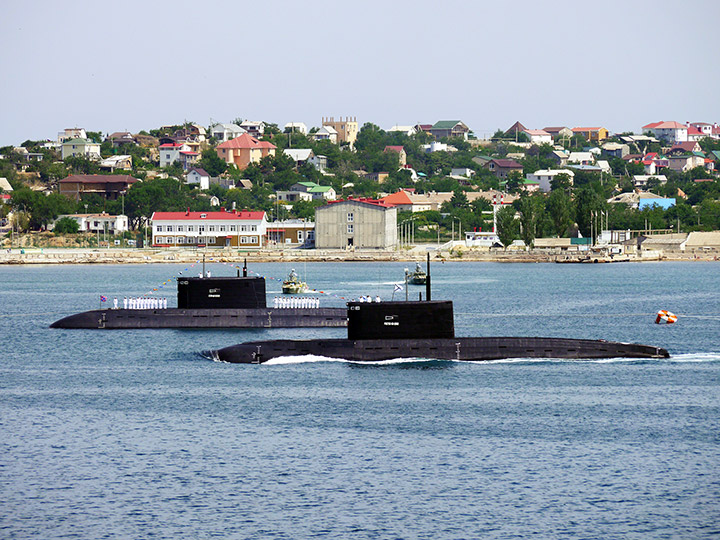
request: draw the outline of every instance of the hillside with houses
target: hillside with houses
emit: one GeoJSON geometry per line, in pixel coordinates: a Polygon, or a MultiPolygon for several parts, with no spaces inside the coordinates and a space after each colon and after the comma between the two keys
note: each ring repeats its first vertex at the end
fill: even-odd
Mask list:
{"type": "Polygon", "coordinates": [[[282,126],[262,121],[238,119],[205,127],[191,122],[141,131],[104,133],[68,127],[49,140],[27,141],[0,149],[0,220],[5,248],[14,248],[16,236],[32,237],[29,245],[50,237],[72,239],[68,245],[149,245],[168,248],[216,247],[255,250],[281,246],[326,249],[398,249],[424,243],[456,242],[475,248],[567,249],[597,245],[650,246],[659,234],[665,234],[665,249],[686,249],[694,232],[700,248],[718,250],[720,222],[720,128],[713,122],[654,121],[638,128],[637,133],[613,133],[603,126],[527,126],[518,120],[487,139],[476,139],[471,127],[457,119],[382,128],[370,122],[360,125],[355,117],[323,117],[317,127],[291,121],[282,126]]]}

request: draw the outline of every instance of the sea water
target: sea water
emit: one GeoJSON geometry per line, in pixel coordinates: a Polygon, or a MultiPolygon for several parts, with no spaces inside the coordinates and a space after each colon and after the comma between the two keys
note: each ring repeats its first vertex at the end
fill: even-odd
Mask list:
{"type": "MultiPolygon", "coordinates": [[[[485,363],[459,363],[419,359],[362,365],[313,357],[280,358],[269,365],[229,365],[205,359],[200,351],[254,339],[344,337],[345,329],[231,330],[58,330],[47,326],[62,316],[148,293],[175,301],[175,275],[197,275],[201,265],[0,266],[0,324],[3,354],[0,366],[0,538],[379,538],[463,539],[468,538],[716,538],[720,533],[720,265],[711,262],[580,265],[463,263],[449,262],[432,266],[433,298],[454,300],[457,336],[560,336],[637,342],[667,348],[673,357],[666,360],[553,361],[520,359],[485,363]],[[669,309],[680,317],[675,325],[654,325],[658,309],[669,309]]],[[[404,263],[316,263],[295,267],[325,306],[339,306],[363,294],[404,300],[404,263]]],[[[270,305],[290,264],[256,264],[250,270],[266,277],[270,305]]],[[[213,263],[212,275],[234,275],[236,268],[213,263]]],[[[425,288],[410,285],[407,295],[414,300],[425,288]]]]}

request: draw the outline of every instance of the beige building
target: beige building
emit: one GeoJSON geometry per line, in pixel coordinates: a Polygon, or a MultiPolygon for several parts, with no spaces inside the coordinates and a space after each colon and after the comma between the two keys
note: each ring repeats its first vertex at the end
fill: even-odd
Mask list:
{"type": "Polygon", "coordinates": [[[315,245],[317,249],[387,249],[394,248],[397,243],[397,209],[377,200],[365,199],[349,199],[334,202],[316,209],[315,224],[315,245]]]}
{"type": "Polygon", "coordinates": [[[326,127],[328,126],[333,128],[337,133],[337,143],[346,143],[353,146],[358,134],[358,124],[355,117],[348,117],[343,120],[342,116],[337,122],[334,117],[322,118],[322,126],[326,127]]]}
{"type": "Polygon", "coordinates": [[[265,157],[269,155],[274,157],[276,150],[276,146],[267,141],[262,141],[246,133],[229,141],[224,142],[217,146],[216,151],[217,155],[229,165],[234,165],[240,170],[244,170],[250,163],[258,163],[265,157]]]}

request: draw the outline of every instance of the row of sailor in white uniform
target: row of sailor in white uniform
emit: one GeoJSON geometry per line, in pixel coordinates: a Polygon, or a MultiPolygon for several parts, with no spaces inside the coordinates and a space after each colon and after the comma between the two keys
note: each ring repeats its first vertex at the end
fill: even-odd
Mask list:
{"type": "Polygon", "coordinates": [[[319,308],[320,304],[320,298],[304,297],[296,297],[275,297],[274,300],[273,305],[275,309],[296,308],[319,308]]]}
{"type": "MultiPolygon", "coordinates": [[[[167,297],[125,297],[123,300],[123,309],[167,309],[167,297]]],[[[117,309],[117,299],[114,299],[114,308],[117,309]]]]}

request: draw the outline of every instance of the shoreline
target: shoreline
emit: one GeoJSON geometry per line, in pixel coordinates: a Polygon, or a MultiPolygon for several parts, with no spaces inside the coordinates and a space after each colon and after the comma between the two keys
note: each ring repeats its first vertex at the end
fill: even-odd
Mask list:
{"type": "Polygon", "coordinates": [[[422,262],[429,252],[434,261],[518,263],[559,263],[582,264],[628,262],[697,261],[718,261],[720,254],[716,252],[677,252],[647,251],[636,254],[619,255],[612,258],[599,254],[529,251],[491,251],[485,250],[439,251],[421,247],[413,250],[391,251],[365,250],[316,250],[286,249],[243,251],[224,249],[208,249],[198,250],[141,248],[137,249],[117,248],[104,249],[74,248],[18,248],[0,251],[0,265],[65,264],[116,264],[193,263],[205,257],[206,261],[211,258],[216,262],[242,263],[244,259],[256,263],[279,262],[422,262]]]}

